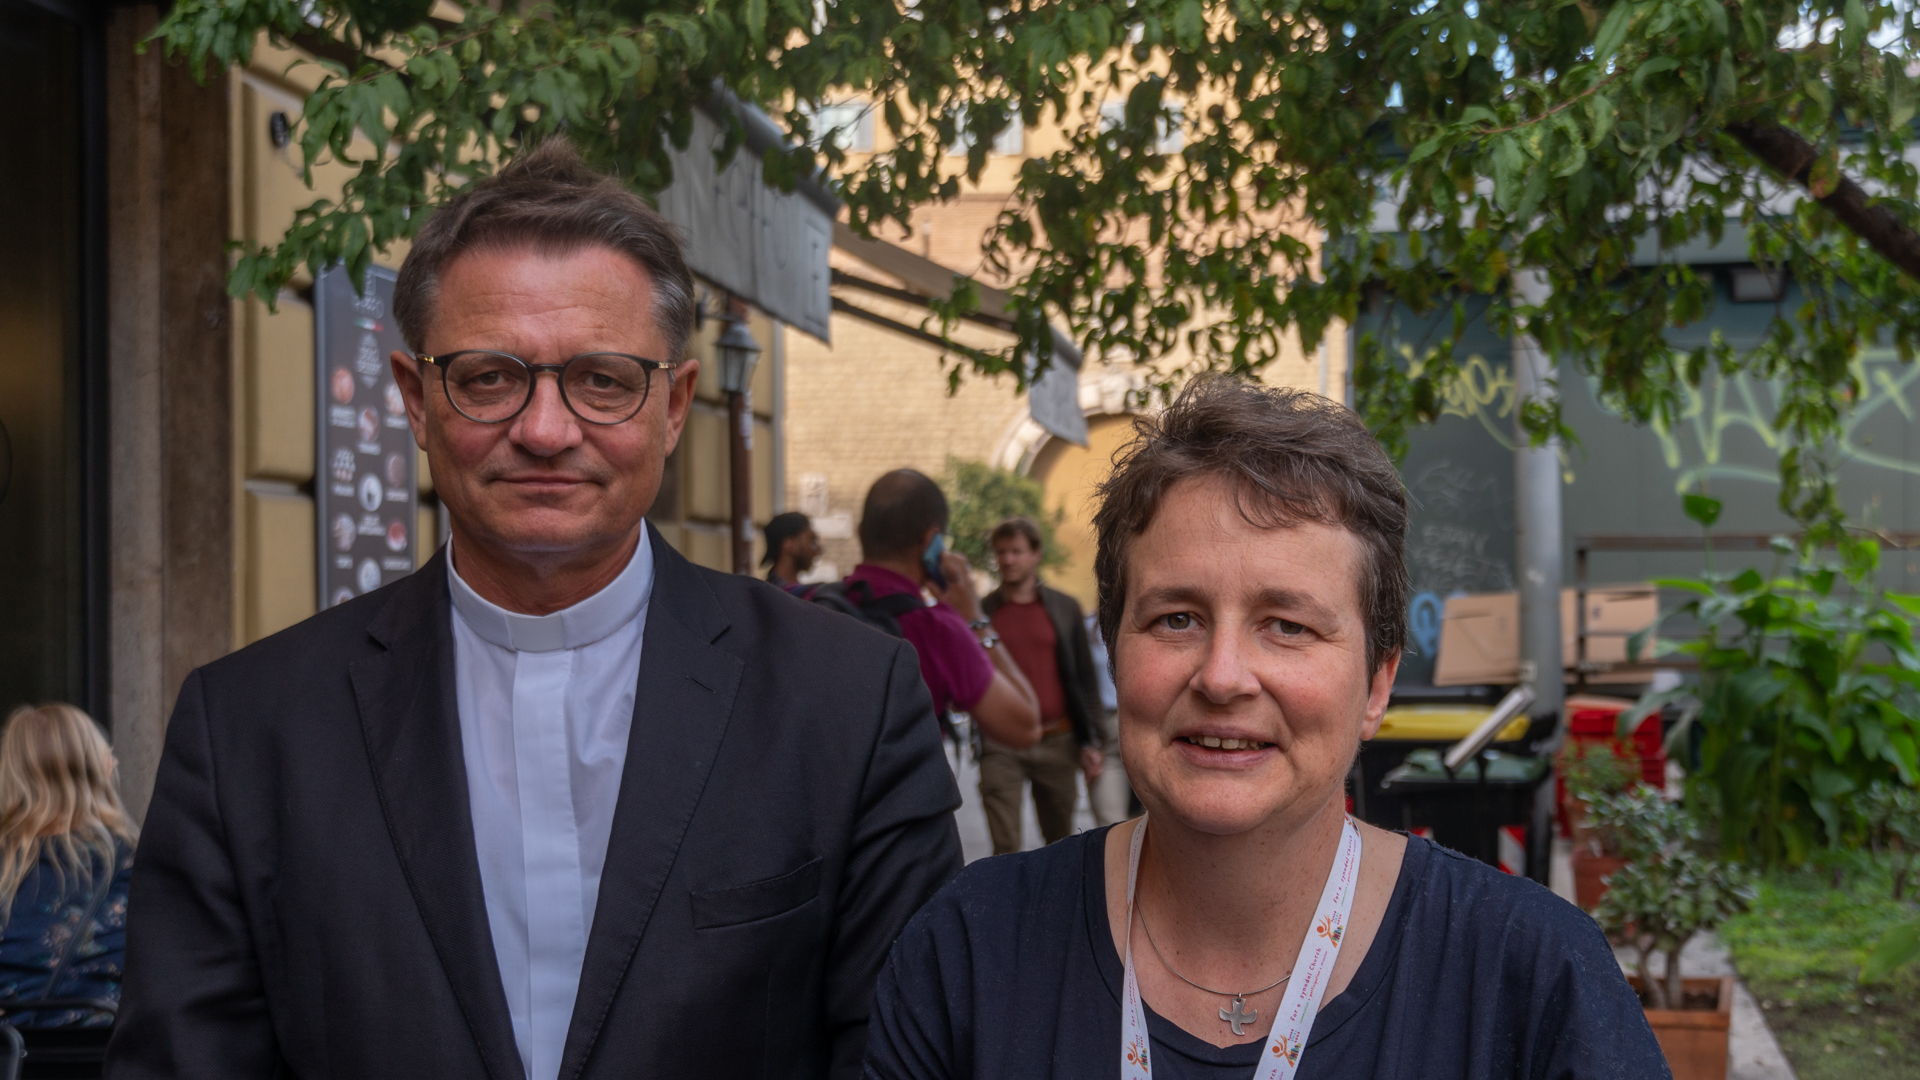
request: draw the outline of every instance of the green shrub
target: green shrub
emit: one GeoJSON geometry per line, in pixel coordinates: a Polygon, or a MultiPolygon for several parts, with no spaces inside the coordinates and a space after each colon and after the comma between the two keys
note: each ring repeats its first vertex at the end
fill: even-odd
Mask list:
{"type": "MultiPolygon", "coordinates": [[[[1685,720],[1668,734],[1670,754],[1687,746],[1689,723],[1700,727],[1699,760],[1689,774],[1688,801],[1716,820],[1722,852],[1768,865],[1802,863],[1815,848],[1840,846],[1861,839],[1866,829],[1853,799],[1877,781],[1912,786],[1920,770],[1920,651],[1916,651],[1911,616],[1920,612],[1920,597],[1886,593],[1877,586],[1879,545],[1870,539],[1843,537],[1831,553],[1776,537],[1773,545],[1780,564],[1771,576],[1750,568],[1736,575],[1708,572],[1698,579],[1662,579],[1656,584],[1691,595],[1676,612],[1692,616],[1699,635],[1678,648],[1698,660],[1700,686],[1649,697],[1621,716],[1623,729],[1669,701],[1686,701],[1685,720]]],[[[1688,514],[1710,526],[1720,505],[1701,496],[1688,496],[1688,514]]],[[[1652,628],[1630,641],[1630,652],[1638,653],[1652,628]]]]}
{"type": "Polygon", "coordinates": [[[1902,901],[1913,872],[1920,863],[1920,794],[1911,787],[1880,781],[1873,784],[1855,803],[1867,826],[1869,847],[1875,852],[1884,856],[1891,870],[1893,900],[1902,901]]]}
{"type": "Polygon", "coordinates": [[[1680,955],[1689,940],[1747,909],[1756,893],[1751,873],[1741,865],[1714,858],[1703,849],[1703,830],[1694,816],[1650,788],[1602,798],[1592,808],[1596,825],[1612,832],[1620,855],[1630,861],[1607,878],[1607,890],[1594,915],[1611,937],[1624,942],[1635,952],[1637,972],[1652,1009],[1678,1009],[1683,1003],[1680,955]],[[1665,956],[1664,980],[1655,980],[1650,960],[1656,953],[1665,956]]]}
{"type": "Polygon", "coordinates": [[[1064,511],[1056,509],[1049,515],[1044,506],[1044,489],[1037,480],[983,463],[949,456],[940,482],[951,504],[951,519],[948,531],[949,546],[965,555],[976,568],[991,571],[995,561],[987,538],[995,526],[1011,516],[1026,516],[1038,523],[1043,539],[1042,569],[1056,568],[1067,563],[1067,554],[1055,540],[1056,529],[1064,522],[1064,511]]]}
{"type": "Polygon", "coordinates": [[[1558,770],[1569,796],[1590,804],[1599,796],[1620,794],[1629,790],[1641,781],[1641,768],[1637,759],[1625,757],[1616,746],[1598,742],[1571,742],[1560,752],[1558,770]]]}
{"type": "Polygon", "coordinates": [[[1699,824],[1680,805],[1669,801],[1657,790],[1644,785],[1638,785],[1626,791],[1595,796],[1589,803],[1588,823],[1600,836],[1604,855],[1631,860],[1650,858],[1675,841],[1697,842],[1700,832],[1699,824]]]}

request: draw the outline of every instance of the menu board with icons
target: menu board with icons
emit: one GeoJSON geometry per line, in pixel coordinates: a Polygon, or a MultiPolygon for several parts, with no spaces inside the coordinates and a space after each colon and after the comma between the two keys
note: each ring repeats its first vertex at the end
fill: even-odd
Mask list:
{"type": "Polygon", "coordinates": [[[314,289],[317,399],[316,507],[317,511],[319,606],[327,609],[412,573],[416,565],[418,508],[416,449],[401,393],[392,376],[389,355],[406,347],[390,310],[396,274],[378,266],[367,270],[365,296],[356,292],[346,269],[338,265],[320,274],[314,289]]]}

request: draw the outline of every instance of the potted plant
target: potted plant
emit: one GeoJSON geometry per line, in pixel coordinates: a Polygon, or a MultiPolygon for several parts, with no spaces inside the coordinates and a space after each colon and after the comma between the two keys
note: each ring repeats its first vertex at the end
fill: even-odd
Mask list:
{"type": "MultiPolygon", "coordinates": [[[[1675,806],[1665,814],[1644,813],[1635,821],[1640,828],[1665,830],[1661,840],[1613,873],[1595,915],[1610,937],[1625,943],[1635,954],[1635,973],[1628,978],[1640,995],[1649,1022],[1666,1055],[1675,1080],[1724,1080],[1726,1073],[1733,977],[1684,978],[1679,959],[1690,939],[1746,909],[1756,892],[1746,868],[1708,856],[1702,849],[1700,828],[1675,806]],[[1664,957],[1663,970],[1656,974],[1651,963],[1656,953],[1664,957]]],[[[1644,831],[1635,840],[1644,843],[1651,835],[1644,831]]]]}
{"type": "Polygon", "coordinates": [[[1590,810],[1596,799],[1630,792],[1640,781],[1640,765],[1621,756],[1619,749],[1604,742],[1571,742],[1559,755],[1559,774],[1567,792],[1567,825],[1572,835],[1572,868],[1574,872],[1574,888],[1580,897],[1580,906],[1591,911],[1602,887],[1598,878],[1619,869],[1619,857],[1605,852],[1605,841],[1590,819],[1590,810]],[[1579,886],[1583,879],[1587,884],[1583,891],[1579,886]]]}
{"type": "Polygon", "coordinates": [[[1679,819],[1683,812],[1654,789],[1642,784],[1635,784],[1622,791],[1592,794],[1588,799],[1586,843],[1575,847],[1572,858],[1577,903],[1585,910],[1593,911],[1607,891],[1610,877],[1637,858],[1658,851],[1669,836],[1684,828],[1679,819]]]}

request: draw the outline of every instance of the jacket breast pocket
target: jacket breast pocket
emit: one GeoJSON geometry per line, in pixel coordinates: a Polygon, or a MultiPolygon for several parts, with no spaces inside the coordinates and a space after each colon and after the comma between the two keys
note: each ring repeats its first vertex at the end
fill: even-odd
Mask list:
{"type": "Polygon", "coordinates": [[[793,871],[771,878],[738,886],[693,892],[691,896],[694,927],[701,930],[732,926],[770,918],[798,908],[819,894],[823,859],[816,857],[793,871]]]}

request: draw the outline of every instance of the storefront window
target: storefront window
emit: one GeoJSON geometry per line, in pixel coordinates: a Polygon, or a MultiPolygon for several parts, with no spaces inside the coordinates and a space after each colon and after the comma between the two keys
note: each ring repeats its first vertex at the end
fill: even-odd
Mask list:
{"type": "Polygon", "coordinates": [[[9,103],[0,113],[0,302],[0,557],[0,710],[25,702],[56,699],[86,704],[86,633],[81,370],[83,233],[81,40],[78,26],[24,0],[0,0],[0,99],[9,103]]]}

